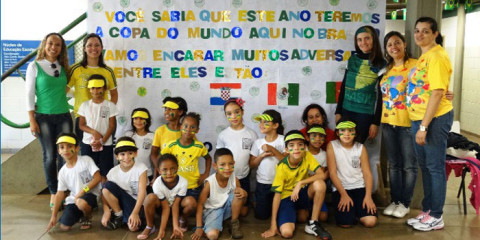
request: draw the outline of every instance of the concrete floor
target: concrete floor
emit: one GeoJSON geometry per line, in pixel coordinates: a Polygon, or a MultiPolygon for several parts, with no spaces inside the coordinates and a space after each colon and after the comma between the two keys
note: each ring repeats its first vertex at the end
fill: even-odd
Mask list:
{"type": "MultiPolygon", "coordinates": [[[[94,222],[91,230],[81,231],[77,223],[70,232],[63,232],[56,228],[47,233],[45,229],[50,218],[49,199],[49,194],[39,195],[1,195],[1,239],[90,239],[136,239],[137,233],[131,233],[124,229],[112,231],[103,228],[100,223],[101,211],[95,211],[93,220],[94,222]]],[[[396,219],[380,215],[378,227],[367,229],[360,226],[355,226],[349,229],[343,229],[336,226],[333,217],[324,225],[332,234],[335,239],[348,239],[353,237],[358,240],[365,239],[410,239],[432,239],[436,240],[447,239],[460,239],[464,240],[477,239],[480,235],[480,217],[476,215],[472,206],[468,202],[467,215],[463,215],[463,208],[461,199],[457,199],[456,194],[461,180],[452,176],[448,182],[447,198],[444,210],[445,229],[426,233],[416,231],[405,225],[405,219],[396,219]]],[[[244,239],[261,239],[260,234],[269,227],[269,221],[261,221],[254,218],[252,212],[245,218],[241,219],[241,224],[244,234],[244,239]]],[[[311,236],[304,233],[304,224],[299,224],[294,239],[315,239],[311,236]]],[[[226,232],[222,234],[221,239],[229,239],[230,235],[226,232]]],[[[171,233],[171,226],[167,226],[167,238],[171,233]]],[[[419,210],[413,210],[409,216],[415,216],[419,210]]],[[[187,232],[188,239],[193,232],[187,232]]],[[[470,176],[466,175],[468,185],[470,176]]],[[[159,219],[156,219],[156,227],[159,223],[159,219]]],[[[471,191],[467,190],[467,198],[471,191]]],[[[281,239],[278,236],[272,239],[281,239]]],[[[152,235],[149,239],[155,238],[152,235]]]]}

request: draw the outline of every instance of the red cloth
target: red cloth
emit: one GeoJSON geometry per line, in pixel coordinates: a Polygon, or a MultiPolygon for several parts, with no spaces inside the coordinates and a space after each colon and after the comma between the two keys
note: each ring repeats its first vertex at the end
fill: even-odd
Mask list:
{"type": "Polygon", "coordinates": [[[470,202],[475,209],[478,216],[480,213],[480,169],[475,165],[470,162],[480,165],[480,160],[470,157],[468,157],[463,159],[470,160],[468,161],[457,161],[459,160],[451,161],[446,160],[446,168],[447,178],[453,168],[456,177],[461,176],[464,164],[470,169],[471,175],[471,181],[468,187],[472,193],[470,198],[470,202]]]}
{"type": "MultiPolygon", "coordinates": [[[[326,150],[326,147],[330,141],[332,141],[336,139],[335,133],[336,132],[328,128],[325,129],[326,135],[326,139],[323,145],[322,144],[322,149],[325,150],[326,150]]],[[[299,131],[301,131],[301,132],[304,136],[306,138],[308,137],[307,132],[307,128],[305,127],[299,131]]]]}

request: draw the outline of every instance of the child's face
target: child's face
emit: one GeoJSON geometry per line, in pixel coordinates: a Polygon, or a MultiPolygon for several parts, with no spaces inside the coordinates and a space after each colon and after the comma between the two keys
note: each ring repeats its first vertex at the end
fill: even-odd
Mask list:
{"type": "Polygon", "coordinates": [[[314,132],[309,134],[309,140],[310,146],[311,146],[317,149],[321,148],[321,147],[325,141],[325,135],[318,133],[314,132]]]}
{"type": "Polygon", "coordinates": [[[174,161],[170,160],[165,160],[167,161],[162,161],[159,167],[159,171],[161,178],[162,176],[163,181],[167,183],[171,183],[175,181],[176,175],[177,177],[178,166],[174,161]]]}
{"type": "Polygon", "coordinates": [[[104,97],[105,88],[103,87],[93,87],[89,89],[90,93],[91,93],[92,99],[97,100],[103,99],[104,97]]]}
{"type": "Polygon", "coordinates": [[[69,160],[73,158],[77,155],[78,150],[77,148],[74,144],[68,143],[59,143],[58,146],[58,152],[65,160],[69,160]]]}
{"type": "Polygon", "coordinates": [[[214,167],[217,172],[217,173],[226,178],[228,178],[233,174],[234,170],[234,166],[235,162],[233,158],[233,156],[229,155],[222,155],[224,156],[220,156],[217,160],[215,164],[214,162],[214,167]]]}
{"type": "Polygon", "coordinates": [[[356,132],[355,128],[349,128],[345,129],[339,129],[338,131],[338,135],[342,143],[352,143],[354,140],[356,133],[356,132]]]}
{"type": "Polygon", "coordinates": [[[287,152],[289,153],[289,157],[293,160],[298,160],[302,158],[304,154],[305,150],[305,143],[303,140],[299,139],[296,139],[289,141],[286,147],[287,152]]]}
{"type": "Polygon", "coordinates": [[[185,117],[183,120],[181,127],[182,135],[182,137],[184,137],[188,139],[193,139],[196,133],[198,133],[198,125],[196,119],[195,119],[191,117],[185,117]]]}
{"type": "Polygon", "coordinates": [[[133,166],[135,162],[135,157],[137,156],[137,152],[135,151],[123,151],[125,152],[121,152],[116,155],[117,159],[120,163],[121,166],[126,167],[128,168],[133,166]]]}
{"type": "Polygon", "coordinates": [[[243,118],[243,112],[241,108],[236,104],[232,103],[228,105],[227,105],[225,109],[225,114],[227,118],[228,121],[230,122],[231,126],[237,126],[241,124],[242,124],[243,118]]]}
{"type": "Polygon", "coordinates": [[[264,134],[271,132],[272,130],[276,131],[276,129],[278,126],[278,124],[274,123],[271,121],[269,121],[262,119],[260,122],[259,126],[260,130],[261,133],[264,134]]]}
{"type": "Polygon", "coordinates": [[[322,125],[324,121],[322,116],[319,110],[320,109],[315,108],[311,108],[307,113],[307,125],[310,126],[314,124],[318,124],[322,125]]]}
{"type": "Polygon", "coordinates": [[[140,130],[145,128],[146,124],[146,120],[142,118],[138,117],[137,117],[133,119],[133,124],[136,130],[140,130]]]}
{"type": "Polygon", "coordinates": [[[165,108],[164,115],[166,120],[170,122],[171,121],[177,121],[181,114],[181,110],[177,109],[173,109],[166,107],[165,108]]]}

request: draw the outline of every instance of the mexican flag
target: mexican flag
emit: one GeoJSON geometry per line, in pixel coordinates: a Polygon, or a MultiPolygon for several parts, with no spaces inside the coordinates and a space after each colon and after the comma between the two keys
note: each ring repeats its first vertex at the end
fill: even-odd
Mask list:
{"type": "Polygon", "coordinates": [[[299,83],[268,83],[268,99],[267,101],[268,105],[291,106],[299,106],[299,83]]]}
{"type": "Polygon", "coordinates": [[[326,103],[330,103],[334,104],[338,102],[338,98],[340,91],[342,82],[326,82],[326,103]]]}

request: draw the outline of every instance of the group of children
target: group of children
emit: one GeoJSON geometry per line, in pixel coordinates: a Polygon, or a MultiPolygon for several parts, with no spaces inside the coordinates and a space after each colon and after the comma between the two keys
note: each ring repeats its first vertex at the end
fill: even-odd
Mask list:
{"type": "Polygon", "coordinates": [[[344,227],[352,226],[358,218],[365,227],[373,227],[376,223],[376,207],[372,200],[372,179],[367,153],[363,145],[355,141],[355,123],[343,118],[339,121],[334,132],[327,128],[325,112],[318,104],[312,104],[306,108],[302,118],[306,124],[306,129],[289,131],[285,136],[280,113],[274,110],[267,110],[255,118],[264,137],[259,139],[256,132],[243,124],[243,99],[230,99],[224,105],[224,110],[230,126],[219,134],[213,161],[206,147],[196,137],[200,124],[200,114],[188,111],[186,100],[180,97],[166,97],[163,102],[166,124],[159,127],[154,133],[150,132],[151,118],[149,111],[144,108],[134,109],[131,116],[132,130],[128,131],[113,144],[112,137],[115,127],[115,117],[118,113],[115,104],[104,99],[105,79],[100,75],[93,75],[87,80],[92,99],[83,103],[78,112],[80,117],[79,126],[84,133],[81,140],[71,133],[65,133],[59,136],[57,142],[59,154],[65,159],[66,163],[59,172],[58,189],[48,228],[55,226],[59,210],[65,198],[65,210],[59,221],[61,229],[67,230],[80,221],[82,229],[89,229],[91,225],[91,210],[97,206],[97,198],[101,198],[103,210],[102,225],[109,229],[116,229],[125,224],[130,231],[143,230],[136,238],[145,239],[158,231],[156,239],[164,239],[168,220],[172,218],[172,237],[182,238],[188,229],[188,217],[196,215],[196,224],[192,239],[196,240],[205,235],[209,239],[217,239],[223,228],[223,222],[230,218],[230,231],[234,239],[243,238],[239,218],[247,215],[250,204],[250,169],[256,169],[254,212],[257,219],[271,219],[270,228],[261,235],[266,238],[279,234],[285,238],[292,238],[297,223],[306,222],[305,231],[322,239],[332,239],[331,234],[322,227],[320,222],[327,219],[327,207],[324,201],[325,195],[331,184],[337,224],[344,227]],[[205,172],[199,173],[199,158],[205,160],[205,172]],[[158,230],[154,224],[154,218],[157,213],[162,217],[158,230]],[[113,168],[113,155],[120,163],[113,168]],[[209,175],[212,164],[216,174],[209,175]],[[82,156],[78,155],[80,148],[82,156]]]}

